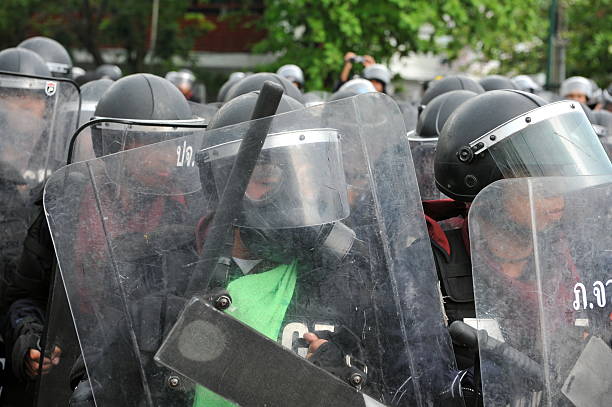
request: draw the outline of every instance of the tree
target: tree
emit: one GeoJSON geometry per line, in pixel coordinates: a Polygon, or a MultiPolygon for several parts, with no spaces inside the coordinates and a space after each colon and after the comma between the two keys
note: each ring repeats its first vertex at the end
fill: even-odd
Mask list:
{"type": "Polygon", "coordinates": [[[0,49],[3,49],[16,46],[20,42],[27,37],[29,33],[33,30],[31,19],[32,14],[32,10],[35,10],[40,0],[2,0],[2,4],[0,7],[0,49]]]}
{"type": "Polygon", "coordinates": [[[368,0],[268,0],[261,23],[268,31],[268,36],[253,49],[258,52],[280,52],[279,65],[285,63],[295,63],[305,68],[309,89],[319,89],[333,82],[342,65],[342,59],[345,52],[351,50],[372,55],[378,60],[387,61],[393,54],[407,55],[411,52],[432,52],[444,55],[451,60],[457,57],[462,49],[469,46],[489,57],[500,55],[507,46],[500,47],[500,43],[515,43],[531,40],[542,27],[532,0],[515,0],[511,2],[500,2],[496,0],[380,0],[375,2],[368,0]]]}
{"type": "MultiPolygon", "coordinates": [[[[12,41],[17,43],[27,37],[28,32],[37,32],[56,39],[68,48],[85,49],[92,57],[97,66],[105,62],[101,52],[102,47],[107,46],[122,48],[126,51],[126,63],[131,71],[143,71],[149,49],[152,0],[65,0],[61,2],[53,2],[37,0],[4,0],[9,2],[10,8],[1,8],[0,17],[0,30],[4,26],[3,22],[13,20],[18,14],[21,18],[19,29],[13,29],[12,41]]],[[[159,11],[156,57],[167,63],[173,55],[186,57],[193,46],[195,39],[214,27],[203,14],[189,12],[190,0],[164,1],[159,11]]]]}
{"type": "MultiPolygon", "coordinates": [[[[280,57],[276,64],[265,68],[272,69],[285,63],[296,63],[305,70],[308,89],[320,89],[333,83],[341,69],[344,52],[351,50],[361,54],[369,54],[385,63],[393,54],[407,55],[412,52],[435,53],[452,62],[464,49],[471,49],[484,60],[500,60],[500,73],[530,73],[543,72],[546,65],[546,40],[548,32],[548,9],[550,0],[377,0],[266,0],[261,26],[267,30],[267,37],[253,48],[255,52],[277,52],[280,57]]],[[[568,51],[568,73],[582,71],[594,76],[607,72],[609,66],[610,20],[612,13],[609,9],[610,0],[565,0],[569,5],[570,30],[567,35],[571,44],[582,44],[568,51]],[[597,63],[587,67],[588,62],[583,51],[585,44],[597,63]]]]}
{"type": "Polygon", "coordinates": [[[612,0],[566,0],[568,33],[564,36],[567,40],[566,72],[568,76],[585,76],[595,80],[600,87],[607,87],[612,81],[612,73],[610,69],[612,65],[612,0]]]}
{"type": "MultiPolygon", "coordinates": [[[[561,34],[566,44],[566,76],[583,76],[593,79],[602,87],[606,87],[612,80],[609,68],[612,64],[612,29],[612,0],[561,0],[558,7],[563,9],[567,30],[561,34]]],[[[487,54],[491,58],[496,58],[501,61],[500,73],[534,73],[546,71],[548,25],[550,0],[535,2],[533,9],[540,16],[536,20],[540,28],[536,30],[533,38],[525,43],[500,43],[498,47],[498,54],[492,53],[487,54]]]]}

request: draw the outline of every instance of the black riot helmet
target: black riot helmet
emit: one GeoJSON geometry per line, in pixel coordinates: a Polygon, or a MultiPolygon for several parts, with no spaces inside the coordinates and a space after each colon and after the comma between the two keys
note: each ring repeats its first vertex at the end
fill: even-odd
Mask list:
{"type": "Polygon", "coordinates": [[[233,72],[225,83],[221,87],[218,93],[217,100],[219,102],[223,102],[227,101],[226,96],[231,87],[242,79],[246,77],[246,74],[243,72],[233,72]]]}
{"type": "Polygon", "coordinates": [[[50,77],[51,73],[44,61],[39,55],[34,52],[27,49],[15,48],[8,48],[0,52],[0,71],[13,72],[29,75],[50,77]]]}
{"type": "MultiPolygon", "coordinates": [[[[251,120],[252,115],[259,92],[255,91],[238,96],[225,104],[215,113],[208,126],[209,130],[233,125],[251,120]]],[[[293,98],[284,94],[282,98],[276,113],[278,114],[304,108],[304,105],[293,98]]]]}
{"type": "MultiPolygon", "coordinates": [[[[140,73],[127,76],[115,82],[106,90],[97,104],[94,115],[94,119],[106,118],[140,120],[160,122],[174,122],[181,123],[192,121],[192,113],[187,101],[179,90],[170,82],[163,78],[150,74],[140,73]]],[[[92,127],[92,144],[97,157],[117,152],[124,148],[126,134],[122,133],[114,134],[111,129],[104,128],[102,130],[92,127]]],[[[160,139],[151,140],[150,136],[155,132],[151,128],[149,132],[140,132],[149,138],[145,140],[136,140],[140,135],[136,131],[129,136],[136,139],[132,140],[143,145],[164,140],[167,134],[163,132],[159,132],[160,139]]],[[[110,127],[108,122],[103,126],[110,127]]]]}
{"type": "Polygon", "coordinates": [[[504,76],[498,75],[490,75],[480,80],[479,83],[484,89],[486,91],[506,89],[518,89],[515,84],[512,80],[504,76]]]}
{"type": "Polygon", "coordinates": [[[262,88],[264,81],[271,81],[281,85],[284,88],[285,94],[293,98],[303,104],[303,97],[301,92],[288,80],[281,76],[273,73],[256,73],[258,74],[251,75],[244,78],[232,86],[226,95],[225,101],[227,101],[246,93],[259,90],[262,88]]]}
{"type": "Polygon", "coordinates": [[[579,104],[571,101],[563,101],[547,104],[545,100],[535,95],[517,90],[494,90],[470,99],[456,109],[446,123],[439,138],[434,165],[436,186],[446,195],[456,200],[472,201],[478,192],[491,183],[502,178],[542,176],[598,175],[612,173],[612,165],[579,104]]]}
{"type": "Polygon", "coordinates": [[[465,76],[461,76],[449,76],[433,82],[424,94],[419,105],[423,106],[426,105],[437,96],[441,95],[441,94],[455,90],[468,90],[480,94],[485,92],[482,86],[472,79],[465,76]]]}
{"type": "Polygon", "coordinates": [[[364,93],[376,92],[376,89],[373,84],[369,80],[361,78],[356,78],[350,80],[345,83],[334,93],[330,96],[329,101],[333,101],[354,96],[364,93]]]}
{"type": "MultiPolygon", "coordinates": [[[[268,134],[244,195],[241,212],[235,220],[242,242],[255,257],[282,262],[289,261],[297,256],[309,256],[315,251],[331,260],[342,258],[350,248],[354,239],[354,232],[338,221],[348,216],[349,211],[346,182],[341,161],[340,139],[337,131],[329,128],[304,129],[268,134]]],[[[207,139],[210,146],[199,152],[198,163],[202,180],[214,180],[217,194],[221,194],[231,171],[240,144],[239,140],[226,141],[224,134],[235,137],[235,131],[230,127],[226,132],[219,128],[250,120],[259,92],[250,92],[233,99],[223,106],[212,120],[208,130],[214,129],[207,139]],[[212,174],[203,178],[201,174],[212,174]]],[[[302,104],[284,94],[276,114],[283,113],[303,108],[302,104]]]]}
{"type": "Polygon", "coordinates": [[[96,67],[95,74],[97,79],[110,79],[114,81],[120,79],[123,75],[121,68],[116,65],[110,64],[104,64],[96,67]]]}
{"type": "Polygon", "coordinates": [[[25,40],[18,45],[18,48],[23,48],[28,49],[38,54],[45,61],[53,77],[72,78],[72,70],[73,64],[69,54],[62,44],[48,37],[37,36],[25,40]]]}
{"type": "Polygon", "coordinates": [[[423,138],[434,138],[439,137],[443,127],[449,117],[461,104],[478,95],[472,91],[462,90],[457,90],[442,94],[433,99],[423,110],[417,121],[416,136],[423,138]]]}

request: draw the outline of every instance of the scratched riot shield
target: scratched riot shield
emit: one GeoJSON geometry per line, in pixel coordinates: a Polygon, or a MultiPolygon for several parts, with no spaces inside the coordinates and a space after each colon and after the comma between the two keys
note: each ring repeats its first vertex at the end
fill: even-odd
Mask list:
{"type": "MultiPolygon", "coordinates": [[[[46,329],[41,342],[47,356],[61,351],[59,362],[48,374],[40,376],[36,394],[37,406],[66,406],[71,395],[70,372],[81,352],[70,311],[65,289],[60,273],[55,273],[49,301],[46,329]]],[[[95,154],[106,155],[130,146],[144,145],[182,137],[195,131],[201,131],[205,127],[202,120],[175,122],[171,124],[124,120],[96,119],[80,129],[75,136],[75,141],[81,141],[71,156],[71,161],[80,162],[95,154]],[[86,134],[89,148],[77,148],[82,145],[86,134]],[[93,134],[95,142],[90,141],[93,134]],[[92,151],[95,144],[96,152],[92,151]]],[[[80,197],[86,185],[77,177],[66,183],[65,196],[72,197],[61,204],[66,213],[79,212],[80,197]]],[[[177,146],[183,150],[177,153],[177,160],[190,160],[190,151],[185,151],[184,146],[177,146]]]]}
{"type": "Polygon", "coordinates": [[[2,231],[2,238],[0,242],[0,275],[3,279],[5,270],[14,270],[28,228],[36,213],[34,202],[39,199],[43,184],[48,175],[65,162],[67,142],[69,135],[75,131],[78,120],[78,110],[70,109],[70,106],[79,105],[80,98],[77,86],[70,81],[54,78],[45,78],[0,72],[0,224],[2,231]]]}
{"type": "Polygon", "coordinates": [[[414,164],[420,195],[422,200],[431,200],[443,198],[444,196],[438,189],[435,184],[434,169],[434,164],[435,154],[438,138],[430,138],[410,137],[411,133],[409,133],[408,141],[409,140],[412,157],[414,164]]]}
{"type": "Polygon", "coordinates": [[[455,363],[443,316],[433,261],[417,189],[401,114],[392,100],[385,95],[372,93],[237,125],[194,134],[70,165],[55,174],[46,186],[45,203],[59,263],[97,406],[136,405],[229,405],[230,400],[240,405],[408,405],[431,406],[451,397],[455,363]],[[227,208],[220,206],[232,168],[243,137],[263,130],[267,136],[231,223],[217,225],[214,218],[227,208]],[[227,227],[220,236],[223,249],[229,248],[225,272],[211,277],[206,254],[217,227],[227,227]],[[220,291],[227,291],[233,304],[223,312],[213,309],[209,298],[220,291]],[[308,332],[329,343],[322,351],[308,355],[308,332]],[[66,210],[66,201],[73,201],[75,210],[66,210]],[[68,192],[76,184],[82,193],[68,192]]]}
{"type": "Polygon", "coordinates": [[[411,102],[405,101],[399,101],[398,104],[404,118],[405,127],[408,132],[415,130],[417,126],[419,112],[417,106],[411,102]]]}
{"type": "Polygon", "coordinates": [[[609,269],[612,264],[612,214],[609,203],[612,196],[612,176],[525,178],[499,181],[484,189],[475,200],[469,214],[476,312],[479,331],[480,364],[485,406],[605,406],[612,400],[612,276],[609,269]]]}

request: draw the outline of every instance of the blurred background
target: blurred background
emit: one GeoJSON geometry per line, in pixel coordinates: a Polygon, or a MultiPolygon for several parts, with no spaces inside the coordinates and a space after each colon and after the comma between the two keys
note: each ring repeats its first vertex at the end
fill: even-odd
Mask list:
{"type": "Polygon", "coordinates": [[[214,101],[219,88],[233,71],[274,71],[283,64],[297,64],[304,70],[305,90],[331,90],[342,68],[346,51],[372,56],[389,67],[392,73],[394,94],[408,100],[417,98],[424,83],[441,75],[463,73],[477,77],[493,74],[512,76],[526,73],[548,90],[556,91],[565,77],[579,75],[594,79],[603,89],[612,81],[610,70],[612,58],[612,0],[260,0],[242,1],[218,0],[2,0],[0,7],[0,49],[14,47],[27,37],[42,35],[56,39],[68,49],[75,65],[87,71],[103,64],[117,64],[125,75],[134,72],[152,72],[163,76],[168,71],[189,68],[206,88],[205,100],[214,101]]]}

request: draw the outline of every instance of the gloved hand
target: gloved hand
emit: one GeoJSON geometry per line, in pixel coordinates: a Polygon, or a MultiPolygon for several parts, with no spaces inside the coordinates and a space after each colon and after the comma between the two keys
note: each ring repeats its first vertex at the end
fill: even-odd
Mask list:
{"type": "Polygon", "coordinates": [[[306,358],[316,365],[347,382],[351,385],[359,389],[364,385],[367,379],[367,366],[360,360],[355,357],[357,355],[363,359],[358,337],[347,329],[341,328],[335,333],[328,331],[317,331],[313,333],[309,332],[303,335],[309,346],[306,358]]]}

